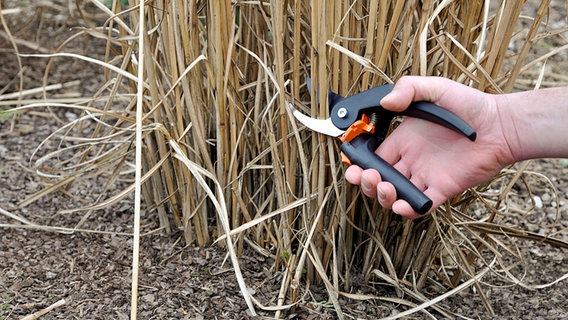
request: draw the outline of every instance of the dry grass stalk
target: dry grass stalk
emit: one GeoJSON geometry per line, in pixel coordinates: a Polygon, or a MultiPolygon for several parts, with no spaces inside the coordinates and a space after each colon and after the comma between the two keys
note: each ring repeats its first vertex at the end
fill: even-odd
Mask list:
{"type": "Polygon", "coordinates": [[[62,306],[66,304],[66,303],[65,299],[61,299],[49,306],[30,315],[23,317],[22,320],[33,320],[38,319],[57,308],[62,306]]]}
{"type": "MultiPolygon", "coordinates": [[[[241,252],[246,241],[252,248],[275,259],[273,268],[285,272],[275,311],[281,317],[281,307],[304,297],[302,283],[322,281],[339,318],[344,318],[338,296],[367,299],[347,294],[353,282],[379,280],[395,287],[405,305],[429,304],[427,298],[417,293],[425,287],[441,291],[476,286],[491,313],[480,283],[483,274],[505,271],[510,280],[514,277],[501,257],[503,252],[521,258],[503,236],[528,237],[561,245],[565,243],[500,227],[500,217],[510,212],[506,205],[511,188],[501,189],[498,199],[483,192],[507,178],[509,187],[523,179],[524,170],[505,173],[487,185],[457,196],[429,218],[407,222],[360,195],[358,189],[345,184],[335,141],[299,128],[288,112],[288,101],[313,117],[327,117],[327,99],[317,99],[330,89],[346,96],[386,82],[393,82],[405,74],[439,75],[491,92],[510,92],[519,77],[532,70],[528,60],[541,61],[529,51],[536,43],[556,35],[544,21],[551,1],[542,1],[528,28],[518,25],[524,2],[503,0],[493,7],[486,1],[337,1],[152,1],[146,4],[146,15],[139,15],[137,0],[125,9],[115,0],[110,10],[94,0],[93,4],[109,17],[103,25],[91,28],[87,33],[107,40],[107,61],[60,52],[49,55],[51,61],[70,56],[104,66],[107,81],[91,101],[64,106],[83,110],[85,115],[63,134],[65,140],[86,142],[69,162],[70,172],[50,170],[54,185],[38,197],[84,175],[103,174],[115,180],[131,157],[135,128],[144,140],[142,190],[148,209],[157,214],[164,230],[183,228],[186,242],[203,246],[220,237],[231,251],[241,252]],[[90,137],[72,137],[73,129],[86,127],[94,119],[90,137]],[[137,40],[138,20],[143,18],[147,32],[137,40]],[[314,91],[310,96],[304,84],[306,75],[312,77],[314,91]],[[475,207],[490,213],[474,218],[468,213],[475,207]],[[512,40],[523,44],[511,49],[512,40]],[[123,146],[109,151],[108,145],[123,146]]],[[[93,210],[124,198],[137,184],[89,209],[93,210]]],[[[238,274],[238,263],[234,254],[230,255],[238,274]]],[[[253,311],[248,292],[242,292],[253,311]]],[[[422,305],[410,311],[426,311],[422,305]]],[[[53,158],[41,159],[44,166],[53,158]]]]}

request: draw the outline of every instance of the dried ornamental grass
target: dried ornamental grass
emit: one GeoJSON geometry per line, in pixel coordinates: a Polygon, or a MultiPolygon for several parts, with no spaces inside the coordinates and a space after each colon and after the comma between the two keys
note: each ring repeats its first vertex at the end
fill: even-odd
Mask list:
{"type": "Polygon", "coordinates": [[[119,194],[103,197],[92,207],[77,209],[87,211],[84,219],[97,209],[119,201],[135,190],[142,195],[146,208],[158,216],[164,232],[182,228],[186,243],[204,246],[216,242],[227,246],[244,296],[252,313],[256,307],[275,311],[275,318],[304,296],[308,283],[324,283],[338,318],[345,318],[338,298],[374,300],[399,303],[409,307],[400,317],[418,311],[437,311],[449,317],[451,313],[436,303],[473,285],[491,314],[493,309],[484,294],[484,280],[488,274],[512,283],[521,283],[504,254],[522,262],[511,238],[529,239],[566,247],[565,242],[539,234],[532,234],[504,224],[509,216],[517,213],[508,206],[514,185],[522,184],[527,174],[524,166],[510,168],[486,184],[455,197],[429,217],[413,221],[402,220],[345,182],[336,140],[303,129],[289,113],[288,102],[314,117],[328,117],[327,99],[317,99],[330,89],[346,96],[386,82],[394,82],[405,74],[444,76],[488,92],[509,92],[523,75],[537,72],[537,87],[543,80],[545,62],[552,54],[534,55],[534,45],[551,40],[563,43],[550,52],[559,54],[567,42],[547,22],[551,1],[541,1],[535,14],[525,17],[523,1],[280,1],[151,1],[142,5],[131,0],[128,7],[114,0],[110,8],[95,0],[89,3],[109,18],[101,25],[86,18],[92,27],[77,32],[106,41],[106,60],[66,53],[64,43],[56,53],[34,56],[49,59],[44,85],[48,88],[50,67],[64,56],[102,65],[106,81],[96,95],[86,100],[57,103],[53,101],[30,102],[19,108],[60,107],[81,110],[83,115],[52,135],[71,145],[33,160],[33,165],[54,184],[22,202],[22,206],[88,176],[105,175],[108,186],[126,172],[132,172],[131,161],[138,160],[136,182],[119,194]],[[246,246],[275,259],[273,269],[283,271],[282,288],[274,306],[267,307],[250,295],[239,271],[237,256],[246,246]],[[372,281],[394,287],[398,298],[350,294],[352,283],[372,281]],[[447,292],[434,299],[422,293],[426,287],[431,292],[447,292]],[[311,76],[313,92],[309,93],[304,81],[311,76]]]}

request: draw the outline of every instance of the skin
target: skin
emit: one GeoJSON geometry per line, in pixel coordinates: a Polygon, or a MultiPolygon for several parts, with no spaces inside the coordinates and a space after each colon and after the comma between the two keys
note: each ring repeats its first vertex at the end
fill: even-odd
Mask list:
{"type": "MultiPolygon", "coordinates": [[[[558,157],[568,157],[568,87],[553,88],[498,95],[488,94],[445,78],[408,76],[400,79],[391,93],[382,99],[381,103],[384,108],[395,111],[402,111],[413,101],[430,101],[451,111],[471,125],[477,131],[477,138],[474,143],[447,128],[419,119],[407,118],[379,147],[375,152],[406,176],[433,201],[433,210],[454,195],[491,178],[503,168],[512,163],[528,159],[558,157]]],[[[382,181],[379,173],[375,170],[363,170],[354,164],[346,170],[346,179],[351,183],[360,186],[364,194],[378,199],[381,205],[407,218],[414,219],[422,216],[415,212],[405,200],[396,200],[396,192],[392,184],[382,181]]]]}

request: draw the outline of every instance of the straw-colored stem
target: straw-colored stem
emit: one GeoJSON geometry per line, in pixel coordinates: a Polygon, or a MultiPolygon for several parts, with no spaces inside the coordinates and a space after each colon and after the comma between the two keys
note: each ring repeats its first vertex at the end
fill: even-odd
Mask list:
{"type": "MultiPolygon", "coordinates": [[[[135,130],[143,129],[143,193],[148,214],[157,214],[162,229],[168,232],[182,227],[186,242],[203,246],[213,243],[227,244],[235,270],[239,270],[236,254],[249,249],[275,258],[271,270],[287,272],[274,303],[281,307],[305,297],[306,283],[323,282],[340,317],[344,315],[338,301],[339,290],[350,291],[354,281],[387,281],[403,297],[415,300],[402,305],[412,305],[425,299],[418,291],[426,287],[443,290],[462,282],[481,291],[482,286],[472,281],[479,272],[476,262],[489,266],[485,255],[516,252],[497,234],[541,240],[534,236],[496,228],[505,206],[513,215],[519,212],[506,206],[513,183],[523,181],[523,166],[517,173],[497,176],[493,182],[509,179],[497,198],[475,190],[453,197],[431,217],[406,222],[346,182],[336,139],[311,132],[295,121],[288,108],[289,104],[315,118],[329,117],[328,90],[348,96],[410,74],[443,76],[492,93],[511,92],[517,82],[527,87],[535,76],[537,85],[568,79],[557,74],[546,77],[542,63],[568,48],[562,35],[566,29],[551,30],[553,24],[543,24],[552,2],[541,1],[529,27],[519,30],[525,2],[506,0],[493,4],[479,0],[377,1],[299,1],[211,1],[154,0],[146,4],[143,16],[135,0],[125,9],[115,0],[110,8],[94,0],[93,5],[110,18],[100,27],[93,20],[49,55],[34,55],[38,59],[48,57],[43,89],[45,101],[15,111],[48,106],[52,108],[65,107],[84,112],[85,116],[46,139],[62,138],[68,144],[81,140],[73,136],[86,130],[88,136],[72,147],[63,147],[31,161],[41,174],[57,176],[51,186],[35,193],[21,204],[25,205],[56,190],[66,191],[85,178],[101,173],[109,177],[105,189],[125,171],[129,172],[135,130]],[[90,101],[76,100],[65,104],[53,99],[48,104],[50,72],[60,60],[73,58],[103,67],[105,82],[90,101]],[[94,36],[106,46],[103,60],[63,52],[67,46],[81,36],[94,36]],[[538,56],[534,52],[534,43],[551,41],[558,46],[538,56]],[[490,224],[475,221],[468,211],[474,206],[490,224]],[[43,168],[57,161],[65,169],[43,168]],[[311,76],[311,93],[304,82],[311,76]],[[137,35],[140,25],[149,32],[137,35]],[[221,237],[228,242],[213,242],[221,237]]],[[[135,189],[135,184],[86,208],[82,221],[101,207],[123,199],[135,189]]],[[[501,274],[514,278],[501,260],[497,259],[501,274]]],[[[247,304],[252,300],[242,288],[247,304]]]]}

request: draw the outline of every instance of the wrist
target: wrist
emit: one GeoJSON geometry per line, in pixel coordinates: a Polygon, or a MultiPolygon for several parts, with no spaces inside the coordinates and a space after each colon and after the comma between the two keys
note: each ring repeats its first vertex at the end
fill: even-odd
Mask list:
{"type": "Polygon", "coordinates": [[[501,130],[502,140],[502,147],[503,151],[502,164],[505,166],[520,161],[524,160],[525,154],[523,150],[523,139],[522,134],[519,133],[518,129],[526,126],[522,123],[524,118],[523,115],[524,111],[519,108],[515,108],[516,103],[515,101],[517,97],[510,94],[502,94],[500,95],[492,95],[495,99],[496,103],[497,123],[493,125],[501,130]]]}
{"type": "Polygon", "coordinates": [[[515,93],[496,96],[498,114],[505,142],[510,151],[511,157],[511,163],[530,159],[556,157],[568,157],[568,145],[565,141],[568,134],[567,126],[568,122],[568,88],[549,88],[515,93]]]}

